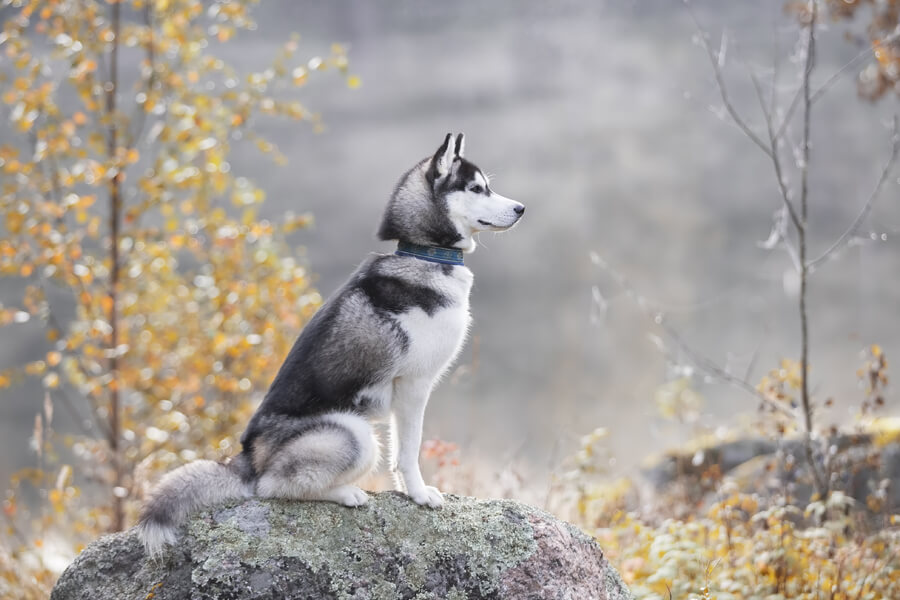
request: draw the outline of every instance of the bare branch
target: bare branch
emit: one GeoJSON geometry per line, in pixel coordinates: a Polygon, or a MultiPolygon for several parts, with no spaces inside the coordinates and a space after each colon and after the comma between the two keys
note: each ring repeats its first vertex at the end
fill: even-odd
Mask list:
{"type": "MultiPolygon", "coordinates": [[[[863,59],[867,58],[875,52],[875,48],[872,46],[861,52],[845,64],[833,74],[820,86],[812,93],[810,101],[814,103],[819,100],[838,79],[848,70],[854,66],[863,59]]],[[[896,40],[900,37],[900,29],[899,29],[880,42],[884,45],[889,44],[896,40]]]]}
{"type": "MultiPolygon", "coordinates": [[[[755,74],[751,70],[750,77],[765,119],[770,149],[770,156],[776,176],[778,187],[785,207],[799,236],[806,224],[799,218],[790,199],[790,195],[785,182],[778,147],[778,134],[775,129],[772,112],[767,108],[761,86],[755,74]]],[[[802,268],[802,262],[795,258],[796,253],[790,245],[785,235],[782,239],[788,247],[793,261],[798,268],[802,268]]],[[[804,71],[807,77],[811,67],[808,62],[804,71]]]]}
{"type": "MultiPolygon", "coordinates": [[[[778,150],[778,146],[771,127],[768,128],[772,151],[770,155],[776,177],[778,187],[784,206],[787,211],[792,223],[799,234],[804,229],[804,225],[801,221],[790,199],[790,193],[787,187],[778,150]]],[[[798,262],[802,267],[802,261],[798,262]]]]}
{"type": "Polygon", "coordinates": [[[798,416],[787,407],[772,400],[747,381],[729,372],[707,357],[702,355],[686,343],[676,330],[666,324],[664,319],[657,319],[658,324],[675,343],[682,352],[700,369],[710,375],[743,391],[757,398],[760,402],[773,410],[795,420],[798,416]]]}
{"type": "Polygon", "coordinates": [[[746,123],[731,102],[722,74],[720,61],[716,54],[710,47],[706,39],[706,33],[700,24],[688,0],[683,0],[686,7],[697,29],[700,42],[710,62],[722,101],[734,124],[755,144],[768,156],[772,156],[772,150],[746,123]]]}
{"type": "MultiPolygon", "coordinates": [[[[730,373],[708,358],[702,355],[687,344],[676,330],[666,323],[663,313],[653,310],[659,305],[639,294],[625,277],[598,257],[594,262],[610,275],[615,281],[636,304],[639,310],[653,323],[659,326],[675,343],[684,354],[702,371],[751,395],[775,411],[796,420],[797,416],[788,408],[774,401],[763,394],[747,381],[730,373]]],[[[664,345],[660,350],[665,351],[664,345]]]]}
{"type": "Polygon", "coordinates": [[[795,269],[799,272],[802,267],[801,266],[797,249],[788,237],[787,224],[788,226],[788,212],[786,204],[782,206],[775,214],[771,231],[767,239],[762,241],[757,242],[757,246],[763,249],[770,250],[776,247],[779,243],[783,245],[788,254],[795,269]]]}
{"type": "MultiPolygon", "coordinates": [[[[735,124],[744,132],[747,137],[763,150],[772,161],[775,171],[780,194],[795,227],[799,230],[803,227],[794,207],[790,201],[790,195],[785,183],[774,132],[774,126],[769,111],[763,107],[769,141],[768,145],[748,127],[730,101],[721,71],[721,66],[706,40],[706,33],[700,24],[688,0],[683,0],[688,12],[692,19],[697,29],[699,39],[709,59],[723,103],[735,124]]],[[[758,87],[758,82],[752,76],[757,92],[761,97],[761,91],[758,87]]]]}
{"type": "Polygon", "coordinates": [[[751,358],[747,365],[743,378],[744,381],[749,381],[752,372],[756,365],[757,360],[759,356],[759,352],[760,344],[757,344],[757,346],[752,353],[751,358]]]}
{"type": "MultiPolygon", "coordinates": [[[[794,226],[799,231],[802,227],[790,198],[781,170],[781,163],[774,132],[772,114],[766,105],[761,85],[754,73],[750,70],[750,76],[759,104],[764,116],[770,145],[772,150],[771,157],[776,174],[785,212],[789,215],[794,226]]],[[[786,228],[782,228],[778,233],[781,240],[784,244],[795,266],[800,271],[802,264],[799,259],[797,251],[790,242],[786,234],[786,228]]]]}
{"type": "MultiPolygon", "coordinates": [[[[810,98],[810,105],[814,104],[823,97],[826,92],[849,70],[874,53],[874,48],[870,47],[855,56],[836,71],[821,85],[812,92],[810,98]]],[[[780,139],[784,132],[796,109],[800,104],[800,100],[803,94],[803,85],[801,84],[794,95],[792,100],[779,127],[777,128],[775,139],[780,139]]],[[[883,42],[885,44],[895,41],[900,35],[900,30],[887,37],[883,42]]]]}
{"type": "Polygon", "coordinates": [[[807,268],[814,268],[830,258],[837,252],[844,247],[857,232],[859,228],[868,216],[885,182],[889,176],[900,152],[900,131],[898,131],[898,118],[895,114],[893,119],[891,152],[883,167],[879,178],[872,192],[849,228],[826,250],[819,256],[807,263],[807,268]]]}
{"type": "Polygon", "coordinates": [[[787,110],[786,111],[781,123],[776,129],[774,138],[776,142],[783,136],[796,108],[799,106],[802,95],[803,86],[801,84],[795,93],[787,110]]]}
{"type": "Polygon", "coordinates": [[[767,106],[764,97],[762,87],[755,73],[751,69],[749,73],[751,81],[753,85],[756,96],[767,125],[772,123],[771,113],[769,108],[767,106]]]}

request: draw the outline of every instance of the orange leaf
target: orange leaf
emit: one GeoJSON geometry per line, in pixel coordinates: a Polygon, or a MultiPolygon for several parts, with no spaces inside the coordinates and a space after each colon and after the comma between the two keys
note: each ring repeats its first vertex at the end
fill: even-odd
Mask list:
{"type": "Polygon", "coordinates": [[[102,309],[105,315],[111,314],[113,307],[113,299],[109,296],[103,296],[100,301],[102,309]]]}

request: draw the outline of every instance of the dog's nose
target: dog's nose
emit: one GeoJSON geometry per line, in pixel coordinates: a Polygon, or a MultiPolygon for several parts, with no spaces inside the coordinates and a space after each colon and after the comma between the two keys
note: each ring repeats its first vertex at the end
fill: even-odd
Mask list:
{"type": "Polygon", "coordinates": [[[521,216],[524,212],[525,210],[525,206],[521,204],[518,205],[514,207],[514,211],[517,215],[521,216]]]}

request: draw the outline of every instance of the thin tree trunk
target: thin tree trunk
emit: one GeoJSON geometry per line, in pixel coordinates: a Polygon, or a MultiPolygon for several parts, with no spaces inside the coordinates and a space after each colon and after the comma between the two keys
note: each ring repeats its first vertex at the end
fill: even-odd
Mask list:
{"type": "Polygon", "coordinates": [[[820,472],[816,463],[813,442],[813,414],[809,391],[809,350],[808,313],[806,301],[808,272],[806,234],[808,210],[808,175],[810,155],[810,116],[811,112],[810,77],[815,64],[815,29],[817,14],[816,0],[809,0],[809,20],[807,32],[807,53],[802,85],[804,110],[803,119],[803,135],[801,148],[802,160],[801,168],[800,225],[797,229],[800,272],[799,310],[801,327],[801,398],[803,413],[806,457],[813,477],[816,490],[821,498],[828,492],[825,474],[820,472]]]}
{"type": "Polygon", "coordinates": [[[110,180],[109,189],[110,210],[109,215],[110,245],[110,254],[109,323],[111,328],[109,369],[112,378],[109,389],[109,443],[113,470],[112,493],[113,506],[112,531],[121,531],[124,527],[123,498],[120,493],[122,487],[122,465],[120,443],[120,398],[117,349],[119,345],[117,310],[117,295],[120,275],[119,246],[120,227],[122,202],[120,165],[116,164],[118,149],[118,124],[116,120],[116,97],[118,78],[118,56],[120,21],[120,3],[116,2],[111,5],[113,39],[110,54],[110,64],[109,79],[106,89],[106,110],[109,121],[108,138],[108,159],[116,165],[116,172],[110,180]]]}

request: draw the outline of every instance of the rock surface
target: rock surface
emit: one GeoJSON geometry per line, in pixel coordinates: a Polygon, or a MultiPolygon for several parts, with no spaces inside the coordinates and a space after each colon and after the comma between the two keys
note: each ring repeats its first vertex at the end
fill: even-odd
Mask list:
{"type": "Polygon", "coordinates": [[[179,544],[158,562],[148,560],[134,529],[105,537],[90,545],[59,578],[50,600],[243,599],[410,599],[623,600],[633,598],[596,543],[576,528],[530,506],[506,500],[480,500],[449,495],[442,510],[422,509],[397,492],[373,495],[366,507],[351,509],[327,503],[253,500],[222,506],[196,515],[182,532],[179,544]]]}
{"type": "MultiPolygon", "coordinates": [[[[787,491],[793,504],[804,507],[810,502],[813,492],[812,475],[805,459],[805,449],[801,441],[794,439],[775,441],[763,439],[741,439],[682,453],[673,453],[641,472],[658,492],[680,480],[700,499],[717,497],[720,477],[724,476],[732,480],[741,492],[758,494],[767,497],[787,491]]],[[[900,510],[900,438],[896,432],[877,434],[843,434],[830,438],[828,445],[833,453],[831,457],[832,489],[842,491],[864,507],[868,506],[869,497],[875,494],[881,499],[885,512],[900,510]]]]}

